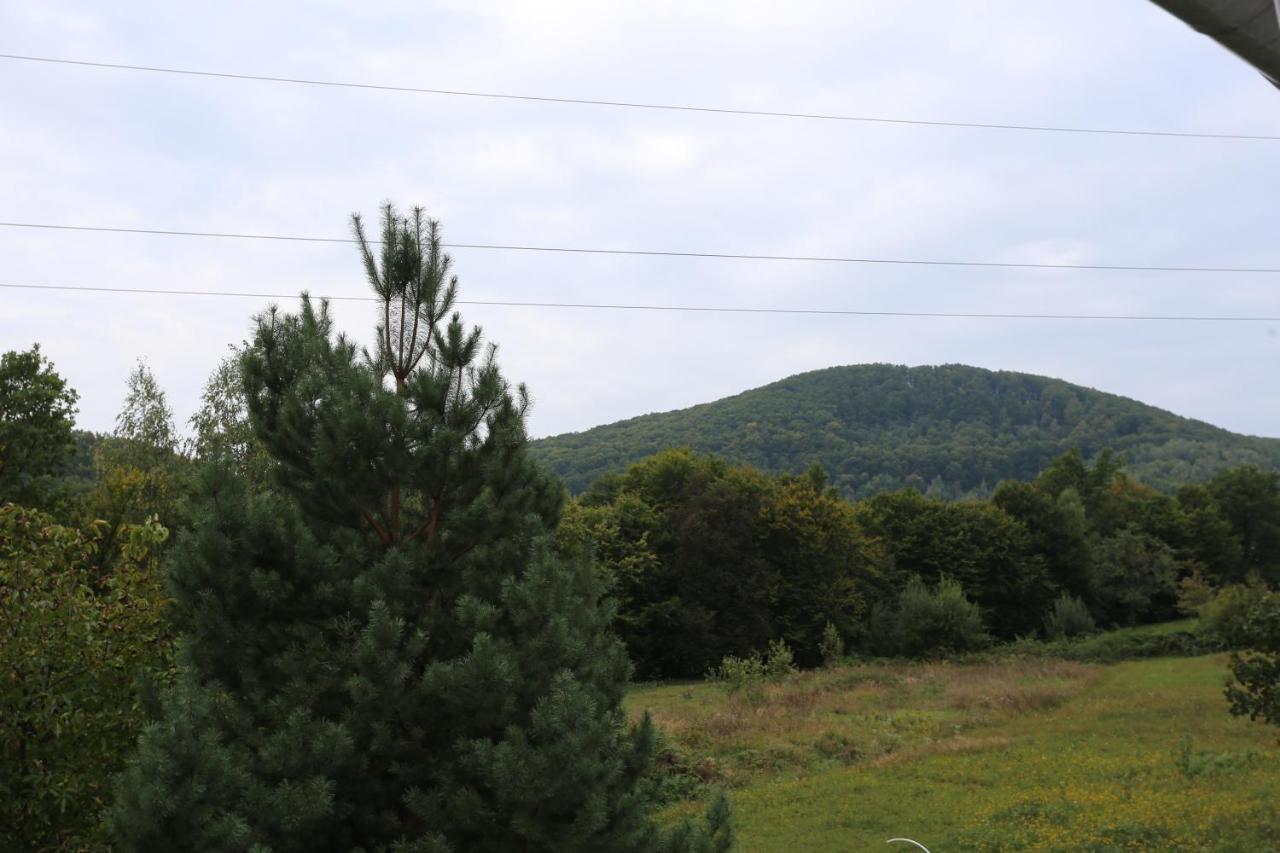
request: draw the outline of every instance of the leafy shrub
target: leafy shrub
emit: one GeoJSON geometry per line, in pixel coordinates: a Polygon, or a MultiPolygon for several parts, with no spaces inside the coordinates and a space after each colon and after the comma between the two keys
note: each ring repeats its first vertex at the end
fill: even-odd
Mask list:
{"type": "Polygon", "coordinates": [[[1266,594],[1249,609],[1240,632],[1242,643],[1251,652],[1231,655],[1230,668],[1235,680],[1226,688],[1226,695],[1231,704],[1231,713],[1280,726],[1280,592],[1266,594]]]}
{"type": "Polygon", "coordinates": [[[778,639],[770,642],[766,659],[764,664],[765,674],[770,680],[779,680],[797,671],[792,650],[785,640],[778,639]]]}
{"type": "Polygon", "coordinates": [[[1087,607],[1080,598],[1064,594],[1056,600],[1045,621],[1045,632],[1047,637],[1054,639],[1092,634],[1096,631],[1096,624],[1087,607]]]}
{"type": "MultiPolygon", "coordinates": [[[[712,669],[706,675],[707,680],[718,682],[731,694],[746,690],[749,694],[758,693],[760,687],[767,681],[777,681],[797,671],[792,651],[784,639],[770,641],[767,654],[763,658],[757,651],[745,657],[729,655],[724,657],[719,666],[712,669]]],[[[752,698],[763,698],[753,694],[752,698]]]]}
{"type": "Polygon", "coordinates": [[[984,627],[979,608],[967,598],[961,585],[953,579],[944,576],[935,588],[930,588],[917,577],[913,577],[899,593],[893,606],[879,605],[872,614],[872,648],[880,654],[919,657],[943,655],[980,650],[990,645],[991,639],[984,627]]]}
{"type": "Polygon", "coordinates": [[[1207,654],[1223,650],[1220,642],[1193,630],[1168,630],[1162,626],[1145,626],[1138,628],[1113,630],[1093,635],[1047,641],[1024,639],[1003,646],[993,654],[1038,657],[1048,657],[1082,662],[1105,663],[1156,657],[1186,657],[1207,654]]]}
{"type": "Polygon", "coordinates": [[[173,643],[164,613],[165,600],[155,556],[169,532],[152,518],[146,524],[122,526],[114,543],[111,574],[99,580],[94,566],[103,549],[104,524],[86,532],[58,525],[45,513],[11,504],[0,506],[0,702],[0,804],[0,850],[67,850],[106,849],[98,813],[106,797],[111,774],[121,768],[145,721],[134,679],[159,683],[168,679],[173,643]]]}
{"type": "Polygon", "coordinates": [[[1215,639],[1228,648],[1242,648],[1248,645],[1249,623],[1250,614],[1268,597],[1269,591],[1258,579],[1254,578],[1247,583],[1231,585],[1223,588],[1199,607],[1200,628],[1207,636],[1215,639]]]}
{"type": "Polygon", "coordinates": [[[839,663],[844,657],[844,641],[834,623],[828,622],[825,627],[819,649],[824,666],[831,666],[839,663]]]}
{"type": "Polygon", "coordinates": [[[1189,575],[1181,579],[1178,584],[1177,611],[1185,616],[1194,616],[1199,615],[1203,607],[1213,599],[1218,592],[1209,581],[1205,579],[1201,571],[1197,568],[1189,575]]]}
{"type": "Polygon", "coordinates": [[[757,687],[764,682],[766,675],[765,663],[757,652],[745,657],[729,655],[724,657],[719,666],[714,668],[707,673],[707,679],[721,684],[730,694],[757,687]]]}

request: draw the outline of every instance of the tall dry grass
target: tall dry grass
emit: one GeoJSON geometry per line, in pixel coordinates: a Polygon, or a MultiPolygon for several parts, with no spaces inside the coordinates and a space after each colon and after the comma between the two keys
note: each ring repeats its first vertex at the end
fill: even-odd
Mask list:
{"type": "Polygon", "coordinates": [[[737,786],[764,776],[802,773],[836,763],[880,765],[897,757],[1002,746],[1008,740],[983,736],[982,728],[1012,717],[1042,712],[1063,705],[1095,679],[1102,667],[1049,659],[1016,659],[977,664],[931,663],[868,663],[804,672],[774,683],[732,693],[714,684],[666,685],[635,692],[627,703],[634,714],[648,711],[665,735],[670,763],[703,781],[737,786]]]}

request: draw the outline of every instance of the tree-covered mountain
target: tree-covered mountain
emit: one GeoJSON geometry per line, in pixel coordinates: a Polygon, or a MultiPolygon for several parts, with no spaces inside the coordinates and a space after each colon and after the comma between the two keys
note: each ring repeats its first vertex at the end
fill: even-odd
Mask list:
{"type": "Polygon", "coordinates": [[[1062,452],[1077,447],[1088,459],[1107,447],[1121,453],[1130,477],[1162,491],[1206,479],[1226,467],[1249,464],[1268,469],[1280,469],[1280,439],[1244,436],[1116,395],[1041,376],[956,365],[911,367],[876,364],[837,367],[801,374],[721,400],[678,411],[646,415],[576,433],[545,438],[534,443],[534,454],[578,493],[599,477],[666,448],[687,447],[773,472],[800,472],[816,460],[847,497],[862,497],[908,485],[941,497],[987,496],[1001,479],[1031,479],[1062,452]]]}

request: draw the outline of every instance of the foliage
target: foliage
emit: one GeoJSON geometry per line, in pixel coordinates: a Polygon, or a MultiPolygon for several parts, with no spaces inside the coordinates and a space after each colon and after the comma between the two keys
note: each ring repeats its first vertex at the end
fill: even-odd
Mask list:
{"type": "MultiPolygon", "coordinates": [[[[1105,452],[1091,465],[1075,452],[1054,461],[1036,482],[1003,481],[989,501],[942,501],[906,488],[848,505],[826,482],[824,471],[813,465],[803,475],[775,477],[687,451],[667,451],[603,479],[569,507],[556,538],[564,554],[593,553],[620,603],[616,625],[644,677],[691,676],[729,655],[740,659],[763,649],[770,636],[786,640],[804,667],[824,661],[824,636],[830,623],[840,640],[889,655],[896,646],[882,635],[893,626],[894,598],[914,576],[930,584],[951,576],[974,599],[987,632],[1002,642],[1047,631],[1088,632],[1096,625],[1135,625],[1167,620],[1190,607],[1190,595],[1204,596],[1212,580],[1238,571],[1242,547],[1208,486],[1183,489],[1177,498],[1152,492],[1127,477],[1117,456],[1105,452]]],[[[1266,490],[1253,490],[1265,504],[1266,490]]]]}
{"type": "Polygon", "coordinates": [[[1126,483],[1122,472],[1123,461],[1108,447],[1100,452],[1092,465],[1087,464],[1078,448],[1073,448],[1052,460],[1035,480],[1035,485],[1055,500],[1070,492],[1080,499],[1086,516],[1096,528],[1108,533],[1109,527],[1123,516],[1117,511],[1126,483]]]}
{"type": "Polygon", "coordinates": [[[877,654],[915,657],[927,657],[975,651],[989,646],[992,640],[985,630],[979,608],[967,598],[961,584],[953,578],[943,576],[932,590],[918,577],[911,577],[898,594],[892,605],[880,604],[873,613],[869,646],[877,654]]]}
{"type": "Polygon", "coordinates": [[[717,666],[707,671],[707,680],[720,683],[731,693],[746,692],[753,702],[763,698],[758,689],[767,682],[778,682],[798,672],[791,649],[784,640],[779,639],[769,642],[767,654],[762,657],[758,651],[743,657],[728,655],[717,666]]]}
{"type": "Polygon", "coordinates": [[[145,719],[134,679],[164,682],[172,653],[172,639],[162,612],[164,598],[154,557],[168,532],[153,520],[126,528],[115,545],[121,553],[108,577],[97,577],[94,553],[104,547],[100,527],[86,532],[60,526],[44,513],[7,503],[0,510],[0,790],[0,848],[42,850],[106,849],[98,812],[105,806],[110,775],[121,767],[145,719]]]}
{"type": "Polygon", "coordinates": [[[845,646],[843,637],[833,623],[827,622],[819,648],[823,664],[827,666],[834,665],[842,661],[845,655],[845,646]]]}
{"type": "Polygon", "coordinates": [[[761,652],[772,637],[787,641],[801,664],[817,664],[824,625],[830,621],[848,636],[858,636],[882,583],[882,550],[861,531],[852,508],[824,485],[816,471],[799,478],[777,478],[685,451],[668,451],[636,464],[621,475],[605,478],[571,507],[561,526],[560,546],[571,551],[591,548],[610,581],[619,604],[618,632],[626,642],[641,678],[697,676],[725,657],[761,652]]]}
{"type": "Polygon", "coordinates": [[[784,678],[797,672],[793,652],[784,639],[776,639],[770,641],[765,661],[765,674],[768,679],[777,680],[784,678]]]}
{"type": "Polygon", "coordinates": [[[1243,643],[1251,652],[1232,654],[1230,666],[1235,681],[1226,687],[1226,694],[1231,704],[1231,713],[1280,726],[1280,592],[1272,592],[1257,599],[1248,610],[1241,632],[1244,636],[1243,643]]]}
{"type": "Polygon", "coordinates": [[[1179,567],[1172,549],[1160,540],[1131,528],[1125,528],[1108,537],[1092,540],[1092,559],[1089,567],[1091,604],[1100,621],[1109,625],[1130,625],[1169,619],[1176,614],[1177,586],[1179,567]]]}
{"type": "Polygon", "coordinates": [[[110,436],[86,430],[72,429],[73,446],[70,453],[55,471],[55,497],[51,500],[44,500],[40,505],[62,520],[67,521],[83,515],[83,504],[86,497],[92,490],[98,475],[97,458],[99,449],[110,436]]]}
{"type": "Polygon", "coordinates": [[[1177,609],[1180,614],[1188,616],[1195,616],[1199,614],[1204,606],[1210,602],[1217,594],[1217,590],[1207,581],[1199,570],[1193,570],[1190,574],[1183,577],[1178,581],[1177,609]]]}
{"type": "Polygon", "coordinates": [[[911,490],[903,490],[874,497],[857,506],[857,518],[869,533],[883,540],[893,559],[895,585],[900,588],[914,575],[932,583],[949,576],[962,585],[984,612],[993,634],[1005,639],[1039,630],[1041,617],[1052,599],[1054,588],[1042,560],[1031,553],[1031,541],[1026,527],[992,503],[975,501],[951,503],[925,497],[911,490]]]}
{"type": "Polygon", "coordinates": [[[795,649],[799,663],[813,666],[823,659],[821,649],[826,627],[832,624],[840,635],[855,638],[863,634],[872,603],[882,595],[886,586],[885,549],[870,537],[858,520],[856,509],[826,485],[826,473],[813,465],[803,477],[778,477],[761,509],[757,525],[759,546],[774,568],[773,632],[795,649]]]}
{"type": "Polygon", "coordinates": [[[1079,636],[1093,633],[1096,629],[1096,624],[1086,605],[1079,597],[1063,595],[1055,600],[1052,608],[1046,617],[1045,624],[1045,634],[1050,639],[1079,636]]]}
{"type": "Polygon", "coordinates": [[[1126,460],[1132,478],[1168,492],[1184,484],[1207,481],[1222,469],[1248,464],[1272,471],[1280,466],[1280,440],[1242,436],[1126,399],[1050,378],[955,365],[917,367],[871,364],[837,367],[801,374],[728,398],[679,411],[644,416],[535,442],[533,450],[577,493],[586,490],[596,479],[668,448],[685,447],[778,474],[799,474],[817,459],[844,496],[858,499],[908,486],[941,498],[987,497],[1002,480],[1033,480],[1058,456],[1076,447],[1090,461],[1109,447],[1126,460]]]}
{"type": "Polygon", "coordinates": [[[379,257],[374,256],[358,218],[353,222],[367,276],[380,304],[376,345],[368,352],[333,332],[328,307],[303,298],[301,314],[263,314],[242,368],[253,433],[273,459],[274,490],[258,491],[223,461],[206,465],[196,485],[190,529],[179,534],[168,562],[182,644],[178,684],[164,696],[161,717],[143,733],[136,762],[125,772],[111,817],[122,846],[130,850],[216,849],[305,850],[721,850],[730,842],[726,808],[714,808],[708,833],[690,826],[668,833],[653,825],[655,731],[647,719],[626,726],[620,705],[629,667],[622,644],[609,632],[614,610],[601,597],[601,578],[586,559],[558,555],[549,539],[563,504],[562,489],[526,457],[526,391],[505,381],[479,329],[467,329],[453,309],[457,290],[437,224],[417,210],[403,219],[386,205],[379,257]]]}
{"type": "Polygon", "coordinates": [[[1241,567],[1237,572],[1238,580],[1250,572],[1256,572],[1267,582],[1280,586],[1280,474],[1273,471],[1262,471],[1255,467],[1247,466],[1220,472],[1207,486],[1221,516],[1230,526],[1240,544],[1241,567]]]}
{"type": "Polygon", "coordinates": [[[766,664],[758,652],[754,652],[742,658],[727,654],[718,666],[708,670],[707,679],[722,684],[728,692],[735,693],[755,688],[764,683],[766,676],[766,664]]]}
{"type": "Polygon", "coordinates": [[[71,454],[74,444],[72,428],[78,396],[56,372],[35,343],[29,351],[9,351],[0,356],[0,501],[34,504],[47,502],[52,477],[71,454]]]}
{"type": "MultiPolygon", "coordinates": [[[[173,421],[173,413],[167,402],[167,396],[155,379],[145,361],[140,359],[127,380],[128,391],[121,410],[117,415],[115,436],[128,442],[129,447],[140,453],[161,455],[173,453],[177,448],[178,440],[173,421]]],[[[141,468],[142,463],[135,461],[141,468]]]]}
{"type": "Polygon", "coordinates": [[[1050,579],[1057,587],[1072,595],[1085,596],[1089,587],[1087,571],[1090,560],[1088,537],[1089,525],[1084,505],[1077,491],[1071,487],[1065,488],[1055,496],[1037,484],[1019,481],[1005,481],[996,488],[991,500],[994,505],[1021,523],[1028,531],[1027,550],[1042,561],[1050,579]]]}
{"type": "Polygon", "coordinates": [[[1252,620],[1255,609],[1263,605],[1272,592],[1256,577],[1246,583],[1230,585],[1214,592],[1196,611],[1201,632],[1221,643],[1224,648],[1239,649],[1248,647],[1252,639],[1252,620]]]}
{"type": "Polygon", "coordinates": [[[202,461],[217,459],[227,460],[241,476],[264,488],[269,484],[271,458],[254,434],[249,418],[248,403],[245,395],[242,362],[247,350],[247,346],[231,348],[231,353],[222,360],[206,382],[201,394],[200,406],[188,421],[195,435],[187,443],[187,454],[202,461]]]}
{"type": "Polygon", "coordinates": [[[1243,555],[1243,544],[1230,521],[1224,517],[1216,495],[1204,485],[1187,485],[1177,491],[1175,524],[1169,529],[1155,531],[1185,557],[1202,568],[1206,578],[1220,584],[1242,581],[1251,569],[1243,555]]]}
{"type": "Polygon", "coordinates": [[[1221,642],[1199,630],[1190,621],[1184,621],[1109,630],[1098,633],[1045,641],[1026,638],[993,649],[987,656],[992,658],[1017,657],[1051,658],[1092,663],[1109,663],[1150,658],[1199,656],[1221,651],[1223,647],[1221,642]]]}
{"type": "Polygon", "coordinates": [[[631,467],[623,476],[604,481],[582,500],[589,507],[613,506],[622,533],[633,542],[643,541],[648,555],[627,565],[601,560],[615,580],[614,591],[622,617],[617,626],[641,677],[696,676],[726,655],[744,655],[763,648],[773,633],[771,619],[776,569],[759,546],[759,519],[773,484],[756,471],[731,468],[718,460],[673,450],[631,467]]]}
{"type": "Polygon", "coordinates": [[[102,531],[104,547],[98,549],[94,562],[99,574],[108,574],[117,552],[113,545],[126,529],[153,517],[167,529],[175,529],[183,523],[180,507],[183,494],[187,461],[176,452],[176,434],[166,396],[144,363],[140,361],[127,379],[128,394],[117,419],[115,434],[95,441],[93,451],[94,479],[80,500],[80,514],[84,523],[98,525],[102,531]]]}

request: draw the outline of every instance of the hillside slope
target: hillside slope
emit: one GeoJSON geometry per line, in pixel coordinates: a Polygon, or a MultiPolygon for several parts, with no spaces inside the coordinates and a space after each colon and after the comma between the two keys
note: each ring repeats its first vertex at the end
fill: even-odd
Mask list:
{"type": "Polygon", "coordinates": [[[1057,454],[1078,447],[1088,458],[1108,446],[1123,454],[1132,477],[1163,491],[1208,478],[1221,468],[1244,464],[1280,469],[1280,439],[1244,436],[1131,400],[1047,377],[955,365],[915,367],[875,364],[837,367],[800,374],[732,397],[682,410],[642,416],[584,431],[534,441],[534,455],[560,475],[574,492],[583,490],[600,476],[665,448],[687,447],[776,472],[798,472],[817,460],[846,495],[854,498],[911,484],[947,499],[985,494],[1004,478],[1032,478],[1057,454]]]}

